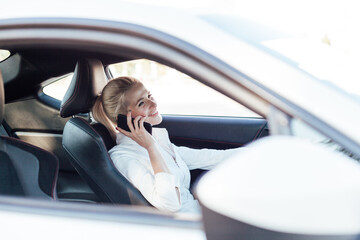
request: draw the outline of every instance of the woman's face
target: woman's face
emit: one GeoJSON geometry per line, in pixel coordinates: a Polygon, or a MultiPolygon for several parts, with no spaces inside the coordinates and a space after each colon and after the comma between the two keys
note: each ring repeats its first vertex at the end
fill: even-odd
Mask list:
{"type": "Polygon", "coordinates": [[[161,123],[162,121],[162,117],[158,112],[157,108],[157,104],[155,100],[148,90],[146,90],[142,83],[138,83],[132,87],[127,93],[126,97],[127,99],[128,104],[129,102],[128,110],[131,110],[131,114],[132,118],[135,118],[140,115],[140,116],[147,117],[145,121],[151,124],[152,125],[156,125],[161,123]]]}

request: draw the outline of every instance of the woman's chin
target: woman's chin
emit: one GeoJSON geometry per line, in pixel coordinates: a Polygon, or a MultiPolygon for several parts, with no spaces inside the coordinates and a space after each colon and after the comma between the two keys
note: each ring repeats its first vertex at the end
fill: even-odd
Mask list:
{"type": "Polygon", "coordinates": [[[150,118],[148,122],[153,126],[158,125],[162,122],[162,117],[159,113],[158,115],[152,118],[150,118]]]}

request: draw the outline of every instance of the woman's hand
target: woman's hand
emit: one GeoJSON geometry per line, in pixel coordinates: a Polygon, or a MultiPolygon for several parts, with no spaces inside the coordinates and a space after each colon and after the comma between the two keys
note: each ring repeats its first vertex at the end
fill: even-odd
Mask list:
{"type": "MultiPolygon", "coordinates": [[[[163,172],[171,174],[159,150],[156,146],[156,142],[152,135],[144,128],[144,122],[147,117],[137,116],[134,120],[134,124],[132,123],[131,118],[131,112],[128,112],[127,117],[127,124],[131,132],[129,132],[118,127],[115,128],[123,134],[129,137],[141,146],[145,148],[148,152],[152,168],[153,168],[154,174],[158,173],[163,172]]],[[[180,193],[178,187],[175,187],[175,191],[177,195],[178,200],[181,206],[180,193]]]]}
{"type": "Polygon", "coordinates": [[[129,137],[136,142],[141,146],[148,150],[155,145],[155,141],[151,134],[148,133],[144,127],[144,122],[146,118],[147,117],[137,116],[134,120],[134,124],[132,123],[131,118],[131,112],[128,112],[127,117],[127,124],[131,132],[129,132],[118,127],[116,127],[116,131],[117,130],[128,137],[129,137]]]}

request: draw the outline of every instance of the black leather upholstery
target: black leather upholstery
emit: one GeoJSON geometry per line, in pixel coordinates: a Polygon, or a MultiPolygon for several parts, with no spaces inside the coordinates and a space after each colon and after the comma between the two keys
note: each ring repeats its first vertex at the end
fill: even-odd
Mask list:
{"type": "Polygon", "coordinates": [[[56,187],[58,172],[58,161],[56,157],[50,153],[46,151],[21,141],[10,137],[0,137],[0,194],[11,195],[24,196],[40,198],[50,198],[55,199],[57,198],[56,191],[56,187]]]}
{"type": "MultiPolygon", "coordinates": [[[[63,133],[63,147],[70,161],[78,172],[96,194],[102,202],[107,202],[123,204],[150,205],[137,189],[115,168],[108,154],[108,150],[113,147],[115,143],[108,131],[102,124],[98,123],[90,124],[82,118],[74,117],[66,123],[63,133]]],[[[62,107],[62,116],[68,116],[69,113],[73,114],[89,112],[91,105],[89,104],[94,102],[95,98],[105,85],[103,77],[105,75],[103,66],[100,61],[91,59],[89,60],[85,59],[78,62],[76,68],[78,72],[74,76],[72,80],[71,87],[63,100],[62,107]],[[91,71],[94,74],[86,74],[91,71]],[[97,86],[87,86],[93,84],[97,86]],[[81,68],[84,73],[81,73],[81,68]]]]}
{"type": "MultiPolygon", "coordinates": [[[[59,165],[56,156],[48,152],[14,138],[2,136],[0,138],[0,194],[16,196],[25,196],[39,198],[56,199],[56,187],[59,165]]],[[[0,73],[0,123],[1,125],[4,109],[4,95],[2,78],[0,73]]]]}
{"type": "Polygon", "coordinates": [[[63,147],[74,167],[85,180],[97,195],[101,201],[115,203],[149,205],[143,197],[138,190],[117,171],[108,154],[108,151],[114,144],[109,133],[105,127],[98,123],[91,125],[81,118],[72,118],[67,123],[64,129],[63,136],[63,147]]]}
{"type": "Polygon", "coordinates": [[[3,81],[1,71],[0,72],[0,126],[3,120],[4,110],[4,104],[5,102],[3,81]]]}
{"type": "Polygon", "coordinates": [[[107,82],[107,79],[101,61],[94,59],[82,59],[84,60],[79,60],[75,68],[74,74],[72,80],[68,89],[63,99],[61,104],[60,113],[61,117],[68,117],[76,114],[83,113],[88,113],[93,105],[96,96],[100,93],[107,82]],[[83,81],[78,81],[79,78],[83,81]]]}

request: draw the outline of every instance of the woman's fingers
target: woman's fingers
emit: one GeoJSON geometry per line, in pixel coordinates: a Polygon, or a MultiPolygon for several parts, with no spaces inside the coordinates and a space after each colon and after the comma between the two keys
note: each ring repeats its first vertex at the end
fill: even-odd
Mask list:
{"type": "Polygon", "coordinates": [[[139,115],[140,116],[137,116],[134,120],[134,127],[136,131],[140,131],[139,130],[141,126],[140,123],[140,119],[143,117],[139,115]]]}
{"type": "Polygon", "coordinates": [[[131,132],[135,131],[134,130],[134,127],[132,121],[131,115],[131,111],[130,110],[127,114],[127,124],[131,132]]]}
{"type": "MultiPolygon", "coordinates": [[[[132,119],[131,115],[131,111],[130,110],[127,114],[127,124],[130,130],[132,135],[139,135],[141,130],[144,130],[144,126],[143,125],[146,118],[147,117],[138,116],[134,118],[136,119],[132,119]]],[[[126,130],[120,129],[123,131],[121,131],[117,128],[122,134],[124,131],[127,132],[127,134],[123,133],[127,136],[129,136],[130,132],[125,131],[126,130]]]]}
{"type": "Polygon", "coordinates": [[[116,126],[116,130],[117,130],[121,133],[127,136],[128,137],[132,136],[131,135],[131,132],[129,132],[121,128],[117,127],[116,126]]]}
{"type": "Polygon", "coordinates": [[[150,134],[145,130],[144,125],[144,121],[145,121],[147,117],[138,116],[132,121],[131,114],[130,111],[127,115],[127,123],[131,132],[125,130],[120,128],[121,127],[116,127],[116,130],[135,141],[136,142],[141,146],[147,149],[153,145],[154,144],[154,140],[150,134]]]}
{"type": "Polygon", "coordinates": [[[143,117],[140,119],[139,126],[142,130],[144,127],[144,122],[147,117],[143,117]]]}

